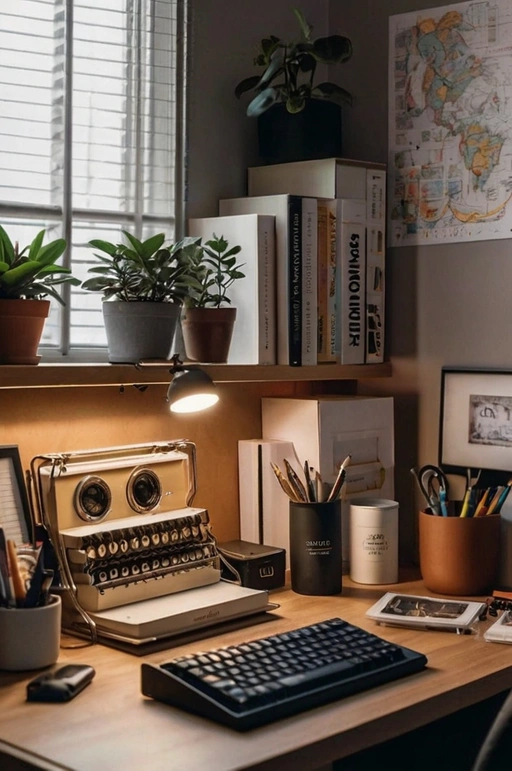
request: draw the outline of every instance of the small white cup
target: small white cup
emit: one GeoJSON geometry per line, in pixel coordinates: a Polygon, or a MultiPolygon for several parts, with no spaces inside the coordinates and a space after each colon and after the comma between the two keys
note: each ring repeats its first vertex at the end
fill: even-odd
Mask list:
{"type": "Polygon", "coordinates": [[[359,498],[353,500],[350,505],[350,577],[355,583],[370,584],[386,584],[398,582],[398,543],[399,537],[398,518],[399,504],[395,501],[377,498],[359,498]]]}
{"type": "Polygon", "coordinates": [[[61,597],[52,594],[47,605],[30,608],[0,608],[0,670],[21,671],[42,668],[52,665],[58,660],[60,647],[61,615],[61,597]]]}

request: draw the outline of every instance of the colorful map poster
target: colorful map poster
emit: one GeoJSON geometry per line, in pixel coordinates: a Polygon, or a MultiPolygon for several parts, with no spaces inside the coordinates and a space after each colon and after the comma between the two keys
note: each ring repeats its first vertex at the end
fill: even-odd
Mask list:
{"type": "Polygon", "coordinates": [[[390,17],[389,126],[389,241],[391,246],[512,238],[512,0],[491,0],[487,2],[467,2],[390,17]]]}

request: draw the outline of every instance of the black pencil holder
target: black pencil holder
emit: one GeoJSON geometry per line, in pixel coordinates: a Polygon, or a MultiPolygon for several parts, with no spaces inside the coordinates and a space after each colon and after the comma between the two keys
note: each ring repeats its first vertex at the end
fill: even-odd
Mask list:
{"type": "Polygon", "coordinates": [[[337,499],[330,502],[308,503],[290,502],[290,565],[292,590],[300,594],[309,595],[331,595],[340,594],[342,590],[341,523],[341,500],[337,499]]]}

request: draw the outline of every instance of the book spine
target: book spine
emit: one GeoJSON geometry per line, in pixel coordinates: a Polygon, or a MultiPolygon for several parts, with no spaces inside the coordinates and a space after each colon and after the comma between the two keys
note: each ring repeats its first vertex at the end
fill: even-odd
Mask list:
{"type": "Polygon", "coordinates": [[[366,352],[365,359],[366,363],[379,363],[384,361],[385,331],[385,202],[386,176],[385,172],[373,169],[367,169],[367,191],[366,195],[367,221],[366,256],[367,261],[366,276],[366,352]]]}
{"type": "Polygon", "coordinates": [[[289,215],[289,239],[288,272],[288,363],[291,366],[301,366],[302,362],[302,201],[301,197],[290,196],[288,209],[289,215]]]}
{"type": "Polygon", "coordinates": [[[301,359],[302,365],[316,365],[317,361],[317,199],[306,197],[302,201],[302,352],[301,359]]]}
{"type": "Polygon", "coordinates": [[[328,212],[326,202],[318,200],[317,225],[317,304],[318,308],[317,317],[317,359],[318,363],[323,363],[327,361],[327,328],[328,322],[327,318],[328,282],[328,212]]]}
{"type": "Polygon", "coordinates": [[[336,303],[337,267],[337,235],[338,223],[337,200],[332,200],[328,208],[328,274],[327,279],[328,283],[327,334],[326,338],[327,348],[326,361],[333,362],[337,361],[338,339],[338,327],[336,303]]]}
{"type": "Polygon", "coordinates": [[[341,281],[340,304],[340,364],[359,364],[365,362],[365,239],[365,228],[363,224],[349,223],[343,223],[341,229],[341,250],[340,277],[341,281]]]}
{"type": "Polygon", "coordinates": [[[264,365],[274,365],[276,361],[276,319],[275,242],[274,227],[267,224],[267,217],[261,217],[258,222],[258,303],[259,307],[258,320],[258,363],[264,365]]]}
{"type": "Polygon", "coordinates": [[[341,225],[338,231],[339,238],[338,247],[338,282],[339,360],[340,364],[361,364],[365,362],[366,298],[365,294],[366,274],[366,199],[345,199],[340,201],[341,225]]]}

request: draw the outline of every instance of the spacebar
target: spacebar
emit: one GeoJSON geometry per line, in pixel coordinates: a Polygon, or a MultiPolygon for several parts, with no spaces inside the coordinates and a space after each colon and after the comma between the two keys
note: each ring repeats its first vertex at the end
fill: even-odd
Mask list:
{"type": "Polygon", "coordinates": [[[291,688],[298,687],[309,684],[321,685],[325,682],[332,682],[332,678],[342,673],[346,678],[352,675],[356,675],[359,670],[358,665],[350,662],[342,661],[338,661],[315,669],[281,678],[277,682],[284,687],[291,688]]]}

